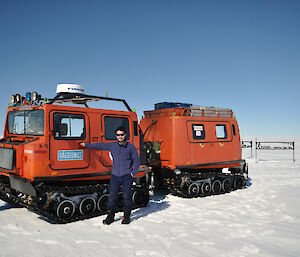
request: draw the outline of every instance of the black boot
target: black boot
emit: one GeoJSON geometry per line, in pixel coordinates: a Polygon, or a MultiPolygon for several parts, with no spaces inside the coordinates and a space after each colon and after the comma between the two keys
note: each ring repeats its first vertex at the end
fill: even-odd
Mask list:
{"type": "Polygon", "coordinates": [[[115,212],[111,211],[108,211],[108,215],[107,215],[106,219],[103,220],[103,224],[108,225],[109,225],[114,222],[115,212]]]}
{"type": "Polygon", "coordinates": [[[132,210],[125,210],[124,212],[124,216],[121,223],[124,224],[128,224],[132,221],[130,219],[131,211],[132,210]]]}

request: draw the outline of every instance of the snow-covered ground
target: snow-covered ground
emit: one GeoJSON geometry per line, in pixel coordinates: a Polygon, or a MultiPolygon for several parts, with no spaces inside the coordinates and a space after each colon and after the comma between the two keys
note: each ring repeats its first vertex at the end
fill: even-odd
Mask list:
{"type": "MultiPolygon", "coordinates": [[[[185,199],[161,193],[152,197],[149,205],[145,208],[134,210],[132,216],[133,222],[129,225],[120,225],[121,212],[117,214],[117,221],[109,226],[102,225],[103,216],[63,225],[50,224],[24,208],[16,208],[0,200],[0,256],[40,257],[55,256],[106,256],[210,256],[300,256],[300,138],[293,138],[296,142],[296,162],[291,161],[292,151],[259,151],[258,162],[254,158],[247,158],[249,165],[250,186],[246,189],[234,191],[228,194],[203,198],[185,199]]],[[[244,157],[250,156],[250,149],[243,149],[244,157]]],[[[276,140],[286,140],[280,138],[276,140]]]]}

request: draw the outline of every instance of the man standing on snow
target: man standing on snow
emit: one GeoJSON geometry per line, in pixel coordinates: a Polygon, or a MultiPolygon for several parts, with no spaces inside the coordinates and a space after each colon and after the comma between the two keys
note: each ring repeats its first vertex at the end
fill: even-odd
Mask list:
{"type": "Polygon", "coordinates": [[[114,222],[115,215],[115,211],[118,199],[118,195],[121,185],[123,189],[124,205],[124,217],[121,223],[124,224],[130,224],[130,216],[133,204],[132,199],[132,188],[133,178],[137,173],[140,163],[138,154],[136,149],[134,145],[126,141],[126,128],[122,127],[118,127],[115,131],[117,141],[110,143],[98,143],[88,144],[82,141],[79,145],[85,148],[100,150],[107,150],[111,152],[113,159],[113,165],[111,173],[110,186],[110,190],[107,207],[108,207],[108,213],[107,218],[103,220],[103,224],[109,225],[114,222]]]}

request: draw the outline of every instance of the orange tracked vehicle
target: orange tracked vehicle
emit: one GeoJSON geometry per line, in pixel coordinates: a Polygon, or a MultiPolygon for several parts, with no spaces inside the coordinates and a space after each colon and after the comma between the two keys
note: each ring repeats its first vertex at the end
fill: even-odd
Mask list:
{"type": "MultiPolygon", "coordinates": [[[[247,180],[248,172],[247,165],[242,158],[238,125],[231,109],[203,107],[180,103],[160,103],[155,105],[155,110],[145,111],[139,126],[136,113],[132,111],[126,101],[121,99],[86,95],[79,85],[66,84],[57,86],[57,95],[52,99],[43,99],[36,93],[28,93],[25,98],[17,94],[11,97],[11,105],[8,109],[4,133],[4,137],[0,140],[0,199],[29,208],[52,221],[62,223],[88,218],[105,213],[109,190],[109,183],[112,159],[108,151],[97,151],[79,148],[79,142],[110,142],[115,140],[114,133],[115,128],[122,126],[128,130],[128,141],[135,145],[140,155],[141,165],[133,187],[133,201],[135,207],[146,206],[149,200],[149,181],[153,182],[155,187],[166,186],[174,193],[186,197],[195,197],[221,193],[244,187],[247,180]],[[100,100],[122,102],[128,111],[88,108],[88,102],[100,100]]],[[[122,192],[120,196],[119,210],[122,209],[122,192]]]]}
{"type": "MultiPolygon", "coordinates": [[[[128,130],[128,141],[135,145],[140,155],[143,148],[142,135],[138,125],[137,114],[131,110],[125,100],[113,98],[85,95],[80,85],[59,84],[56,97],[52,99],[42,99],[37,93],[27,94],[25,98],[14,94],[11,99],[12,105],[8,108],[4,136],[0,141],[0,198],[5,201],[25,206],[55,222],[63,223],[95,216],[106,212],[106,205],[108,197],[110,172],[112,167],[112,159],[108,151],[96,151],[80,148],[79,143],[84,141],[88,143],[101,142],[110,142],[115,140],[114,130],[121,125],[128,130]],[[128,111],[123,111],[89,108],[87,102],[100,100],[123,102],[128,111]],[[82,106],[69,106],[68,103],[84,105],[82,106]]],[[[134,182],[133,195],[134,207],[146,206],[149,200],[148,179],[149,168],[141,165],[134,182]]],[[[122,195],[120,195],[120,202],[119,209],[122,209],[122,195]]]]}
{"type": "Polygon", "coordinates": [[[182,196],[191,197],[203,196],[225,192],[245,186],[248,172],[246,164],[241,155],[241,148],[238,124],[231,109],[195,106],[190,104],[166,102],[155,104],[155,110],[145,111],[144,116],[140,123],[141,128],[144,132],[144,138],[147,158],[149,165],[153,168],[155,186],[165,185],[174,193],[182,196]]]}

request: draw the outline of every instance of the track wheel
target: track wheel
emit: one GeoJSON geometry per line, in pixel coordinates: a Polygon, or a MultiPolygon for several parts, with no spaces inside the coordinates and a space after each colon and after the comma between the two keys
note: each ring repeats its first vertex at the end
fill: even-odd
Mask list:
{"type": "Polygon", "coordinates": [[[97,207],[99,211],[107,211],[107,210],[108,194],[103,194],[99,199],[97,203],[97,207]]]}
{"type": "Polygon", "coordinates": [[[94,212],[96,208],[96,202],[94,198],[90,197],[84,197],[86,198],[82,199],[79,205],[79,210],[81,215],[86,216],[84,215],[88,215],[94,212]]]}
{"type": "Polygon", "coordinates": [[[230,192],[231,188],[231,182],[229,178],[228,178],[224,180],[223,179],[222,186],[223,191],[228,192],[230,192]]]}
{"type": "Polygon", "coordinates": [[[134,191],[134,192],[132,197],[134,205],[139,206],[146,206],[148,204],[149,200],[149,193],[141,190],[138,190],[134,191]]]}
{"type": "Polygon", "coordinates": [[[212,184],[212,191],[214,194],[218,194],[220,193],[222,189],[222,185],[220,181],[218,180],[214,180],[214,182],[212,184]]]}
{"type": "Polygon", "coordinates": [[[202,182],[201,189],[201,193],[204,195],[208,195],[210,193],[211,189],[211,184],[208,182],[204,182],[203,184],[202,182]]]}
{"type": "Polygon", "coordinates": [[[41,194],[38,198],[38,206],[41,208],[45,207],[46,205],[49,200],[48,194],[46,193],[41,194]]]}
{"type": "Polygon", "coordinates": [[[75,209],[75,205],[72,201],[68,200],[64,200],[58,204],[56,211],[57,217],[64,219],[68,219],[70,218],[74,215],[75,209]]]}
{"type": "Polygon", "coordinates": [[[199,193],[199,188],[198,184],[194,183],[192,183],[188,188],[188,192],[190,196],[195,197],[197,197],[199,193]]]}
{"type": "Polygon", "coordinates": [[[241,177],[237,177],[234,181],[234,188],[237,189],[241,189],[242,188],[244,183],[242,178],[241,177]]]}

